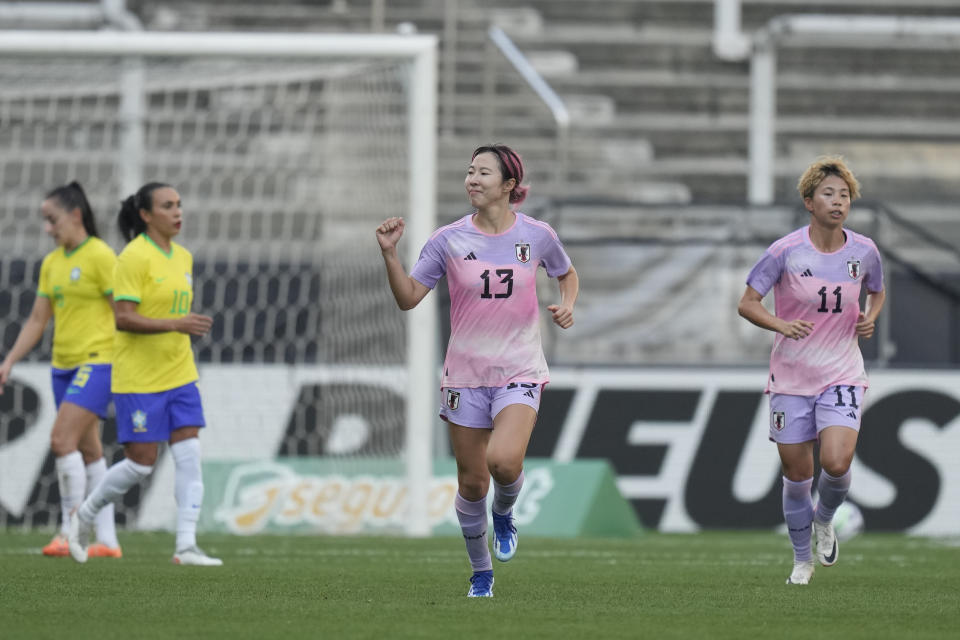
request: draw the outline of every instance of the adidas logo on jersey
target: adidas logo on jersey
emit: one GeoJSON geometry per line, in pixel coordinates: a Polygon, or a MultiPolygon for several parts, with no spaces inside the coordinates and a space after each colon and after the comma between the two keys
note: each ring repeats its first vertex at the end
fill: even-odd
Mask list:
{"type": "Polygon", "coordinates": [[[463,258],[465,260],[477,260],[477,258],[474,253],[474,252],[471,251],[468,255],[463,258]]]}
{"type": "Polygon", "coordinates": [[[801,277],[812,277],[813,275],[810,269],[808,269],[810,268],[806,269],[801,273],[801,277]]]}
{"type": "Polygon", "coordinates": [[[527,390],[523,395],[531,398],[532,400],[534,397],[534,393],[533,395],[532,390],[527,390]]]}
{"type": "Polygon", "coordinates": [[[856,419],[857,417],[856,413],[853,411],[849,412],[846,416],[852,419],[856,419]]]}

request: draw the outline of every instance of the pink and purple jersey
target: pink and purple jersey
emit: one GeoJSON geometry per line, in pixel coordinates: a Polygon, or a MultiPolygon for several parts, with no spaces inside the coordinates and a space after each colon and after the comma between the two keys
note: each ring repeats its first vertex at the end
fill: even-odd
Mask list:
{"type": "Polygon", "coordinates": [[[790,233],[772,244],[750,272],[746,283],[763,296],[773,287],[775,298],[775,316],[788,321],[802,319],[813,323],[814,329],[806,338],[795,340],[776,334],[772,350],[767,392],[809,396],[820,394],[831,385],[867,385],[867,379],[855,329],[860,310],[859,301],[862,285],[873,293],[883,291],[883,275],[879,251],[871,239],[846,229],[846,243],[836,253],[822,253],[812,245],[808,226],[790,233]]]}
{"type": "Polygon", "coordinates": [[[432,289],[446,273],[451,301],[451,333],[444,364],[441,387],[501,387],[513,382],[544,383],[549,381],[548,370],[542,349],[539,322],[540,309],[536,291],[536,269],[542,265],[550,277],[558,277],[570,271],[571,263],[557,235],[549,225],[517,212],[515,223],[505,232],[495,235],[482,232],[474,225],[471,214],[437,230],[423,248],[410,276],[432,289]]]}

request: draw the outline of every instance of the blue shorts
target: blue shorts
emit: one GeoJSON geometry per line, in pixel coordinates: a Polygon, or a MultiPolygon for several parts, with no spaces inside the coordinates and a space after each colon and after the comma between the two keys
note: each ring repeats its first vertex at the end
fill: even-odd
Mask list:
{"type": "Polygon", "coordinates": [[[64,401],[74,404],[88,410],[103,419],[107,417],[107,410],[111,397],[110,389],[112,364],[87,364],[73,369],[52,368],[52,384],[55,403],[57,410],[64,401]]]}
{"type": "Polygon", "coordinates": [[[114,394],[117,426],[117,439],[118,443],[135,442],[158,442],[169,441],[172,431],[185,427],[205,427],[200,394],[196,383],[192,382],[186,385],[162,392],[138,394],[134,393],[122,393],[114,394]]]}
{"type": "Polygon", "coordinates": [[[770,426],[769,437],[772,441],[783,444],[793,444],[816,440],[823,429],[832,426],[843,426],[859,431],[866,388],[862,386],[836,385],[830,387],[818,396],[801,396],[782,394],[772,394],[770,398],[770,426]]]}
{"type": "Polygon", "coordinates": [[[502,387],[454,388],[442,388],[440,416],[443,420],[458,425],[475,428],[492,428],[494,418],[507,406],[514,404],[523,404],[531,407],[535,412],[539,412],[541,393],[544,385],[539,383],[519,383],[515,382],[502,387]]]}

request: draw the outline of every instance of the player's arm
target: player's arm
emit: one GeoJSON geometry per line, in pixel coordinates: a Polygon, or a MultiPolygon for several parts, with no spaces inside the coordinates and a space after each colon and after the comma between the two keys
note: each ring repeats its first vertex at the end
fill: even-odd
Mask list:
{"type": "Polygon", "coordinates": [[[560,304],[548,305],[547,309],[552,313],[554,323],[564,329],[566,329],[573,325],[573,308],[579,292],[579,282],[578,275],[572,264],[569,269],[565,274],[558,276],[558,281],[560,293],[560,304]]]}
{"type": "Polygon", "coordinates": [[[867,339],[871,338],[875,329],[875,323],[884,305],[885,299],[885,291],[882,290],[877,292],[868,292],[866,298],[866,302],[864,311],[860,313],[855,328],[856,335],[867,339]]]}
{"type": "Polygon", "coordinates": [[[116,326],[118,330],[136,333],[152,334],[170,332],[178,332],[202,337],[211,327],[213,321],[211,317],[191,312],[185,316],[173,318],[152,318],[144,316],[137,311],[138,303],[132,300],[115,300],[114,307],[116,326]]]}
{"type": "Polygon", "coordinates": [[[3,387],[9,378],[12,367],[28,353],[40,340],[53,313],[50,300],[47,296],[37,295],[29,317],[22,327],[11,350],[0,364],[0,395],[3,391],[3,387]]]}
{"type": "Polygon", "coordinates": [[[384,261],[391,290],[400,309],[407,310],[414,308],[426,295],[430,289],[407,274],[399,258],[397,250],[397,244],[404,231],[404,222],[402,218],[394,217],[386,220],[377,228],[376,233],[384,261]]]}
{"type": "Polygon", "coordinates": [[[738,313],[753,324],[762,328],[779,333],[788,338],[801,339],[807,336],[813,329],[813,323],[799,319],[789,322],[772,314],[763,306],[762,301],[763,296],[751,286],[747,285],[746,289],[738,305],[738,313]]]}

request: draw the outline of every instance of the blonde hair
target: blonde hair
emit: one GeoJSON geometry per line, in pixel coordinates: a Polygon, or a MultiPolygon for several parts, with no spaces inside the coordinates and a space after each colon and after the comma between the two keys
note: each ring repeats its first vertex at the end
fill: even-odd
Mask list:
{"type": "Polygon", "coordinates": [[[797,184],[797,190],[804,199],[812,197],[817,187],[829,176],[834,175],[845,181],[849,189],[851,201],[860,197],[860,184],[846,163],[842,156],[820,156],[802,174],[797,184]]]}

